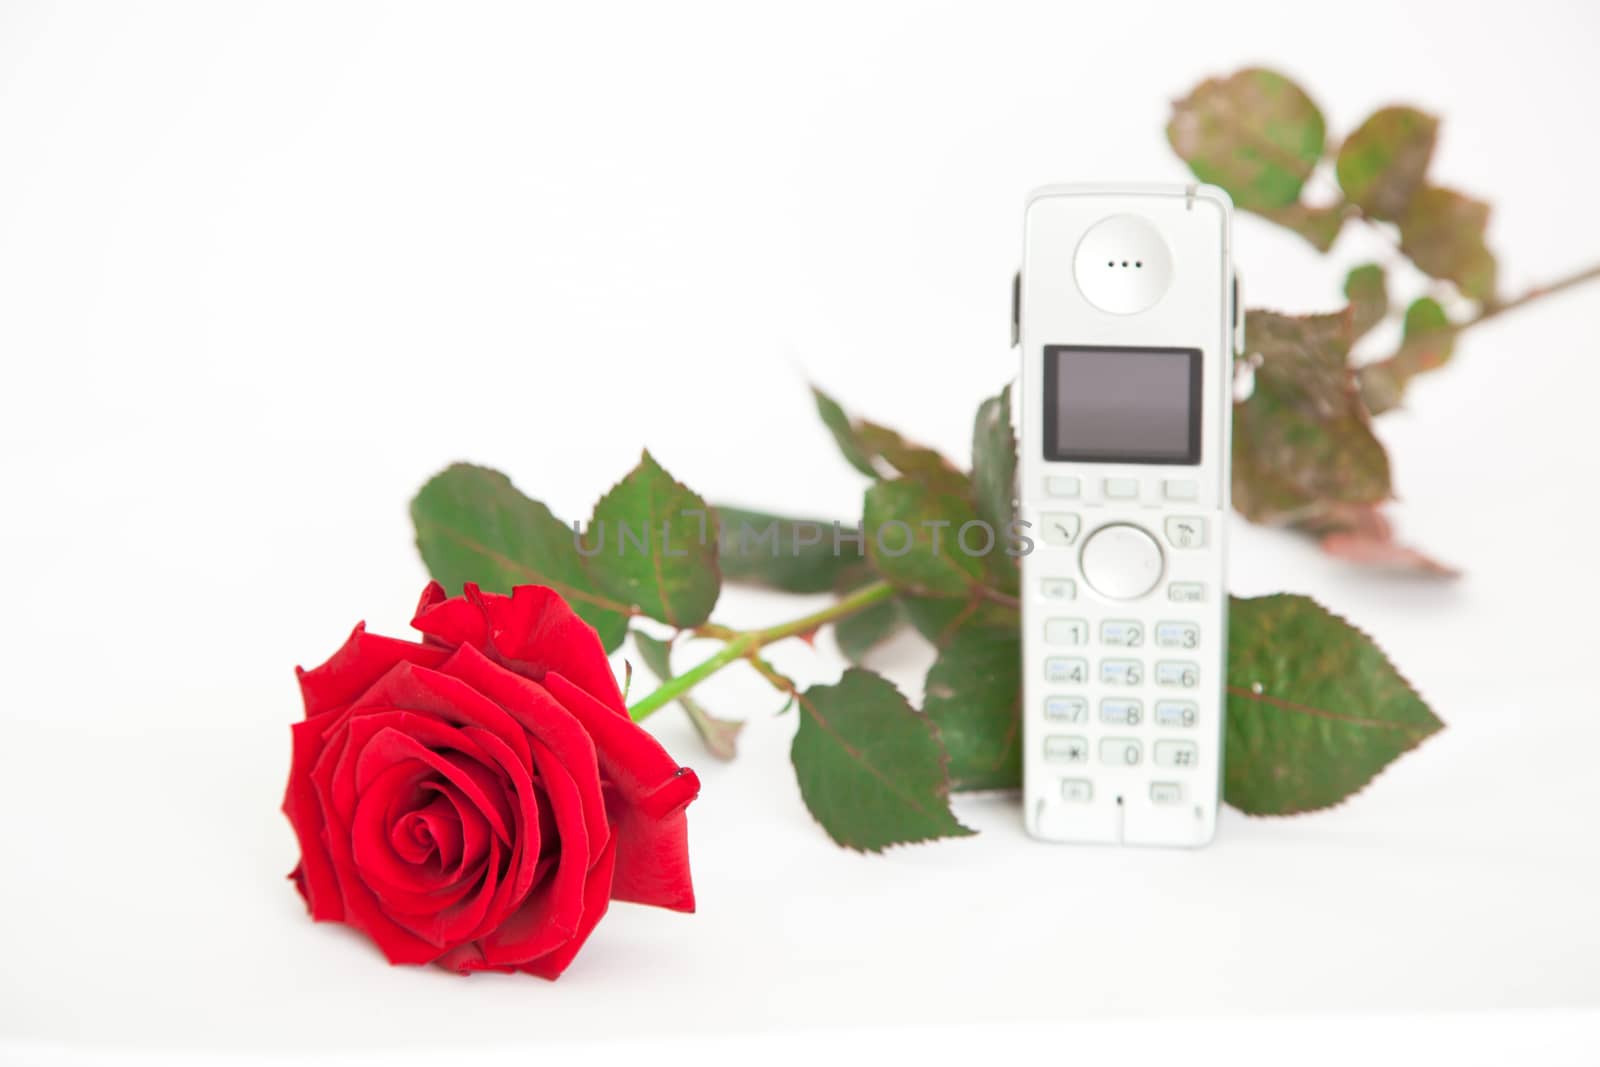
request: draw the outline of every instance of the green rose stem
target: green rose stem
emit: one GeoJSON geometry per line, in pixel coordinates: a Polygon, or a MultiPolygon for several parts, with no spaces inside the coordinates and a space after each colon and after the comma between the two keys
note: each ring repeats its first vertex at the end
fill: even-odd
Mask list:
{"type": "Polygon", "coordinates": [[[729,664],[742,659],[752,658],[766,645],[782,639],[807,633],[827,624],[856,613],[892,597],[895,590],[888,582],[880,581],[862,587],[828,607],[787,622],[755,630],[737,631],[715,626],[701,628],[702,635],[726,637],[728,642],[717,652],[696,666],[665,682],[653,692],[633,704],[629,709],[630,717],[636,722],[641,721],[729,664]]]}

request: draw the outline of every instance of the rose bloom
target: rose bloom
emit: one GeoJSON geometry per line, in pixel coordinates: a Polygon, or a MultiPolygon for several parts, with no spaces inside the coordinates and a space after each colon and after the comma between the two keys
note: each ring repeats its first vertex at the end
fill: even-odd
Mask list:
{"type": "Polygon", "coordinates": [[[424,592],[412,625],[425,636],[419,644],[368,634],[362,624],[325,664],[299,674],[306,718],[293,726],[293,760],[283,808],[299,840],[302,860],[291,875],[315,920],[341,922],[366,932],[392,964],[432,962],[461,973],[490,969],[555,978],[568,966],[614,899],[693,911],[684,808],[698,793],[699,781],[629,717],[598,636],[552,589],[520,586],[509,596],[483,593],[472,585],[452,599],[434,582],[424,592]]]}

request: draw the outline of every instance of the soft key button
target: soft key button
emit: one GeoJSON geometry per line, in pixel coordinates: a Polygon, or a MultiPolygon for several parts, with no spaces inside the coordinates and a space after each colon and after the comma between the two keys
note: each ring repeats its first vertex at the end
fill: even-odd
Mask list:
{"type": "Polygon", "coordinates": [[[1103,482],[1103,492],[1106,499],[1119,500],[1137,499],[1139,492],[1139,484],[1136,479],[1128,478],[1109,478],[1103,482]]]}
{"type": "Polygon", "coordinates": [[[1078,477],[1070,476],[1050,476],[1045,479],[1045,489],[1048,496],[1060,498],[1075,498],[1079,496],[1081,491],[1081,482],[1078,477]]]}
{"type": "Polygon", "coordinates": [[[1167,480],[1162,484],[1165,498],[1172,501],[1193,501],[1198,499],[1198,485],[1194,480],[1167,480]]]}

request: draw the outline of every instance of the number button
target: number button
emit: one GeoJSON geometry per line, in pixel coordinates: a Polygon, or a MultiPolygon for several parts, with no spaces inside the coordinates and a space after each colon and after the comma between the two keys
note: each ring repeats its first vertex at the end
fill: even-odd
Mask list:
{"type": "Polygon", "coordinates": [[[1046,681],[1057,683],[1082,684],[1087,682],[1088,676],[1087,662],[1081,658],[1053,657],[1046,658],[1045,665],[1046,681]]]}
{"type": "Polygon", "coordinates": [[[1047,720],[1057,722],[1080,723],[1086,717],[1087,701],[1080,697],[1053,696],[1046,698],[1044,705],[1044,715],[1047,720]]]}
{"type": "Polygon", "coordinates": [[[1188,728],[1194,726],[1198,713],[1197,707],[1192,701],[1157,701],[1154,711],[1155,722],[1160,726],[1188,728]]]}
{"type": "Polygon", "coordinates": [[[1136,479],[1126,478],[1110,478],[1103,481],[1103,491],[1106,498],[1119,500],[1136,499],[1139,494],[1139,484],[1136,479]]]}
{"type": "Polygon", "coordinates": [[[1196,549],[1206,546],[1207,524],[1205,519],[1197,517],[1173,516],[1165,519],[1164,528],[1167,540],[1173,547],[1181,549],[1196,549]]]}
{"type": "Polygon", "coordinates": [[[1122,686],[1137,686],[1143,681],[1142,666],[1139,661],[1127,659],[1108,659],[1101,662],[1100,676],[1102,684],[1122,686]]]}
{"type": "Polygon", "coordinates": [[[1076,585],[1074,579],[1048,578],[1042,580],[1040,584],[1040,592],[1043,599],[1059,601],[1068,601],[1076,599],[1076,585]]]}
{"type": "Polygon", "coordinates": [[[1175,603],[1200,603],[1205,601],[1205,585],[1197,582],[1172,582],[1168,588],[1169,600],[1175,603]]]}
{"type": "Polygon", "coordinates": [[[1179,768],[1194,767],[1198,763],[1197,746],[1191,741],[1160,741],[1155,744],[1153,751],[1154,763],[1159,766],[1179,768]]]}
{"type": "Polygon", "coordinates": [[[1100,743],[1099,752],[1102,763],[1114,766],[1137,766],[1142,760],[1142,746],[1138,740],[1119,738],[1105,738],[1100,743]]]}
{"type": "Polygon", "coordinates": [[[1101,623],[1101,642],[1109,646],[1134,648],[1142,646],[1144,631],[1142,623],[1129,620],[1106,620],[1101,623]]]}
{"type": "Polygon", "coordinates": [[[1154,804],[1167,805],[1181,803],[1183,798],[1183,788],[1179,783],[1165,782],[1152,782],[1150,789],[1150,799],[1154,804]]]}
{"type": "Polygon", "coordinates": [[[1075,803],[1087,803],[1093,798],[1092,785],[1089,781],[1082,779],[1064,779],[1061,783],[1061,794],[1064,801],[1075,803]]]}
{"type": "Polygon", "coordinates": [[[1192,689],[1199,685],[1199,666],[1193,663],[1178,661],[1161,661],[1156,664],[1155,671],[1156,684],[1162,687],[1192,689]]]}
{"type": "Polygon", "coordinates": [[[1159,622],[1155,629],[1155,642],[1158,647],[1192,649],[1198,647],[1200,636],[1200,628],[1198,624],[1190,622],[1159,622]]]}
{"type": "Polygon", "coordinates": [[[1081,521],[1079,515],[1063,513],[1046,513],[1041,516],[1041,521],[1044,540],[1048,543],[1061,546],[1070,546],[1075,543],[1081,528],[1081,521]]]}
{"type": "Polygon", "coordinates": [[[1086,763],[1088,759],[1088,746],[1084,737],[1074,736],[1053,735],[1045,737],[1044,752],[1046,760],[1057,763],[1074,764],[1086,763]]]}
{"type": "Polygon", "coordinates": [[[1142,705],[1140,701],[1129,699],[1107,699],[1100,702],[1100,721],[1104,723],[1131,726],[1139,724],[1142,717],[1142,705]]]}
{"type": "Polygon", "coordinates": [[[1047,644],[1076,646],[1087,643],[1089,631],[1088,623],[1080,619],[1049,619],[1045,625],[1045,640],[1047,644]]]}

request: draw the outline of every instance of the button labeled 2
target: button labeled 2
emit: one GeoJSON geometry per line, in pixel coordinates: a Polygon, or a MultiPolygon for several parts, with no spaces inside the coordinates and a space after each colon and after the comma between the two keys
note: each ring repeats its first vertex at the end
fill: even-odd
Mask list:
{"type": "Polygon", "coordinates": [[[1101,623],[1100,638],[1103,644],[1116,647],[1139,647],[1143,644],[1144,628],[1141,622],[1130,620],[1106,620],[1101,623]]]}

